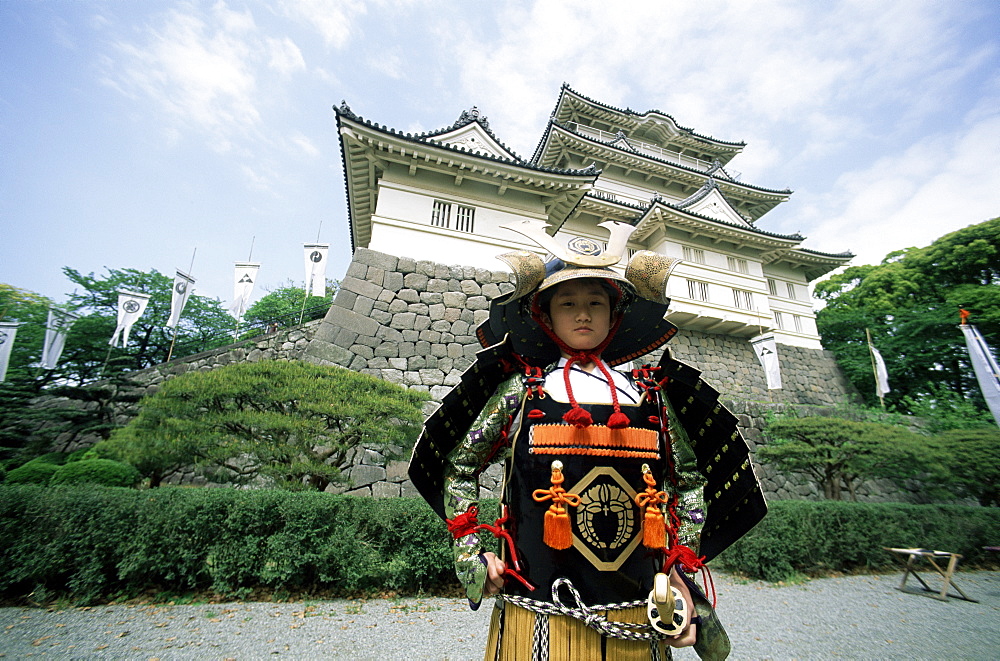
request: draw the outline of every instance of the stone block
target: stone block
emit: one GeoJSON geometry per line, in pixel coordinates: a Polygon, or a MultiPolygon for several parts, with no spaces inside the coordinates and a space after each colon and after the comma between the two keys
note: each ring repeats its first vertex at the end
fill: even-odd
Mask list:
{"type": "Polygon", "coordinates": [[[454,335],[458,336],[467,335],[471,325],[467,322],[459,320],[452,324],[451,331],[454,335]]]}
{"type": "Polygon", "coordinates": [[[354,344],[349,347],[349,350],[357,356],[365,360],[365,364],[367,367],[367,361],[374,357],[374,349],[371,347],[359,344],[354,344]]]}
{"type": "Polygon", "coordinates": [[[333,343],[344,348],[350,348],[355,342],[358,335],[353,331],[346,329],[341,329],[333,343]]]}
{"type": "Polygon", "coordinates": [[[327,316],[326,321],[338,327],[347,329],[355,332],[359,335],[375,336],[381,325],[372,319],[356,313],[350,310],[338,307],[333,307],[327,316]]]}
{"type": "Polygon", "coordinates": [[[406,358],[389,358],[388,360],[390,368],[402,371],[405,371],[408,367],[408,362],[406,358]]]}
{"type": "Polygon", "coordinates": [[[401,486],[395,483],[379,482],[372,485],[372,498],[390,498],[399,497],[401,493],[401,486]]]}
{"type": "Polygon", "coordinates": [[[414,314],[426,316],[429,314],[429,306],[423,303],[411,302],[408,306],[407,311],[414,313],[414,314]]]}
{"type": "Polygon", "coordinates": [[[409,273],[404,278],[404,286],[413,290],[422,291],[426,290],[429,279],[428,275],[421,273],[409,273]]]}
{"type": "Polygon", "coordinates": [[[401,329],[413,329],[415,318],[417,316],[409,312],[404,312],[394,315],[390,324],[390,328],[401,329]]]}
{"type": "Polygon", "coordinates": [[[350,277],[345,277],[341,283],[341,291],[347,291],[366,296],[372,299],[377,299],[383,290],[381,286],[375,284],[361,279],[350,277]]]}
{"type": "Polygon", "coordinates": [[[408,310],[408,304],[404,301],[400,299],[394,299],[389,305],[388,311],[393,315],[409,311],[408,310]]]}
{"type": "Polygon", "coordinates": [[[354,465],[349,471],[349,476],[352,482],[356,487],[373,484],[373,483],[385,480],[386,476],[386,471],[384,467],[362,463],[354,465]]]}
{"type": "Polygon", "coordinates": [[[453,358],[458,358],[463,357],[464,353],[464,346],[461,344],[455,343],[451,343],[447,345],[447,353],[448,357],[453,358]]]}
{"type": "Polygon", "coordinates": [[[416,265],[415,272],[431,277],[434,276],[436,266],[434,262],[427,260],[417,260],[416,265]]]}
{"type": "Polygon", "coordinates": [[[489,283],[484,285],[481,289],[481,293],[489,299],[491,300],[500,296],[501,295],[501,291],[499,286],[493,283],[489,283]]]}
{"type": "Polygon", "coordinates": [[[404,341],[401,331],[386,326],[382,326],[376,336],[385,341],[396,343],[404,341]]]}
{"type": "Polygon", "coordinates": [[[429,316],[425,315],[418,315],[415,320],[414,325],[414,331],[421,332],[427,330],[431,324],[431,320],[429,316]]]}
{"type": "Polygon", "coordinates": [[[368,270],[368,266],[360,262],[352,261],[349,265],[345,275],[351,277],[362,279],[366,278],[368,270]]]}
{"type": "Polygon", "coordinates": [[[462,280],[460,283],[460,291],[468,296],[477,296],[482,294],[482,287],[474,280],[462,280]]]}
{"type": "Polygon", "coordinates": [[[487,310],[489,306],[489,302],[486,297],[481,295],[479,296],[472,296],[467,299],[465,307],[470,310],[487,310]]]}
{"type": "Polygon", "coordinates": [[[356,301],[358,295],[354,292],[343,289],[339,289],[337,294],[334,299],[333,305],[342,308],[351,309],[356,301]]]}
{"type": "Polygon", "coordinates": [[[419,302],[419,294],[415,289],[405,288],[399,291],[396,295],[399,299],[409,304],[414,304],[419,302]]]}
{"type": "Polygon", "coordinates": [[[415,261],[413,258],[405,257],[400,257],[397,266],[396,270],[403,274],[410,273],[416,270],[415,261]]]}
{"type": "Polygon", "coordinates": [[[464,293],[458,292],[448,291],[443,293],[443,301],[446,307],[451,308],[463,308],[466,306],[466,302],[468,298],[464,293]]]}
{"type": "Polygon", "coordinates": [[[394,357],[398,357],[398,344],[393,342],[384,342],[374,350],[374,355],[389,358],[394,357]]]}
{"type": "Polygon", "coordinates": [[[365,279],[374,284],[379,286],[383,286],[386,270],[373,266],[368,268],[368,272],[365,279]]]}
{"type": "Polygon", "coordinates": [[[443,302],[443,294],[436,292],[425,292],[420,292],[420,301],[428,305],[439,304],[443,302]]]}
{"type": "Polygon", "coordinates": [[[442,293],[448,292],[448,284],[446,280],[440,279],[430,279],[427,284],[426,291],[433,293],[442,293]]]}
{"type": "Polygon", "coordinates": [[[358,296],[352,308],[353,311],[364,316],[370,316],[375,302],[374,300],[364,296],[358,296]]]}
{"type": "Polygon", "coordinates": [[[405,341],[397,344],[399,357],[404,358],[408,358],[415,355],[415,346],[414,342],[405,341]]]}
{"type": "Polygon", "coordinates": [[[383,278],[382,286],[386,289],[395,292],[400,290],[404,285],[404,277],[402,273],[391,271],[393,272],[386,272],[383,278]]]}
{"type": "Polygon", "coordinates": [[[397,385],[403,385],[404,381],[403,377],[404,375],[403,371],[389,368],[380,370],[380,376],[383,380],[388,381],[397,385]]]}
{"type": "Polygon", "coordinates": [[[477,327],[489,318],[489,310],[476,310],[473,314],[473,327],[477,327]]]}
{"type": "MultiPolygon", "coordinates": [[[[403,330],[402,333],[403,337],[403,341],[411,344],[416,342],[419,338],[419,332],[415,330],[403,330]]],[[[419,320],[419,316],[417,319],[419,320]]]]}
{"type": "Polygon", "coordinates": [[[347,349],[331,344],[313,342],[308,348],[306,352],[306,357],[313,359],[308,362],[315,362],[319,361],[319,364],[333,364],[348,367],[355,355],[347,349]]]}
{"type": "Polygon", "coordinates": [[[364,248],[357,248],[354,253],[352,261],[359,262],[368,266],[374,266],[385,271],[392,271],[396,270],[399,258],[383,253],[364,248]]]}

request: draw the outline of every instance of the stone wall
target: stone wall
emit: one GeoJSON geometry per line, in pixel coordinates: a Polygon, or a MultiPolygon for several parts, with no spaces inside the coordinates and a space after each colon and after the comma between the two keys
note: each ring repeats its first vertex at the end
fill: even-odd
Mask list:
{"type": "MultiPolygon", "coordinates": [[[[396,257],[365,249],[358,249],[332,306],[305,353],[305,360],[319,364],[336,365],[367,373],[402,385],[427,391],[438,402],[458,380],[480,348],[474,334],[476,326],[488,317],[489,301],[512,288],[509,272],[439,264],[396,257]]],[[[851,401],[853,390],[828,351],[778,345],[784,388],[768,392],[761,367],[747,339],[682,330],[668,344],[673,356],[701,370],[704,378],[728,399],[826,406],[851,401]]],[[[636,363],[655,361],[659,356],[651,355],[636,363]]]]}

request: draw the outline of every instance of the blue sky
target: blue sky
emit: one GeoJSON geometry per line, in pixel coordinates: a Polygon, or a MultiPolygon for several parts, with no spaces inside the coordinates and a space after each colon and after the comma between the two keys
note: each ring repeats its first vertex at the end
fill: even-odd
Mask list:
{"type": "Polygon", "coordinates": [[[476,2],[416,0],[284,0],[273,2],[160,2],[0,0],[0,281],[63,301],[72,287],[60,268],[99,273],[106,267],[186,271],[194,250],[198,294],[232,299],[232,264],[250,257],[262,264],[256,294],[304,277],[301,243],[318,240],[332,244],[329,277],[342,277],[350,258],[345,190],[332,106],[346,100],[356,114],[409,133],[443,128],[474,104],[488,117],[494,134],[524,158],[531,156],[564,81],[583,94],[618,107],[661,110],[697,132],[749,144],[731,165],[754,185],[795,191],[790,200],[758,222],[765,231],[805,234],[805,246],[827,252],[853,251],[856,264],[879,262],[889,250],[925,245],[944,233],[1000,215],[1000,6],[993,0],[797,2],[772,0],[630,2],[619,7],[587,0],[476,2]]]}

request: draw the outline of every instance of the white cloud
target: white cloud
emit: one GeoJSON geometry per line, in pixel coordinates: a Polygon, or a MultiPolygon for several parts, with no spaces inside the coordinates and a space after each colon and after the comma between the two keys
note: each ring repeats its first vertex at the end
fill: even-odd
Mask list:
{"type": "Polygon", "coordinates": [[[284,0],[280,5],[285,15],[305,23],[320,34],[327,47],[342,49],[347,45],[352,35],[352,23],[358,17],[365,14],[366,6],[364,0],[284,0]]]}
{"type": "Polygon", "coordinates": [[[282,39],[269,38],[264,39],[270,56],[269,64],[270,68],[285,76],[307,68],[301,51],[294,41],[286,37],[282,39]]]}
{"type": "Polygon", "coordinates": [[[260,122],[260,113],[256,104],[257,77],[254,69],[256,29],[250,13],[233,12],[220,2],[204,17],[191,5],[168,12],[162,25],[149,30],[143,43],[118,42],[117,48],[121,60],[110,62],[108,81],[133,98],[147,98],[166,111],[176,123],[195,125],[218,133],[217,148],[226,149],[229,142],[224,136],[234,130],[247,129],[260,122]]]}
{"type": "Polygon", "coordinates": [[[888,252],[906,247],[927,245],[944,234],[1000,215],[1000,116],[995,115],[953,133],[930,136],[900,153],[884,157],[865,170],[847,173],[840,177],[833,191],[817,203],[815,209],[825,209],[831,217],[819,221],[810,232],[810,244],[830,246],[830,250],[848,248],[857,254],[854,264],[878,263],[888,252]]]}

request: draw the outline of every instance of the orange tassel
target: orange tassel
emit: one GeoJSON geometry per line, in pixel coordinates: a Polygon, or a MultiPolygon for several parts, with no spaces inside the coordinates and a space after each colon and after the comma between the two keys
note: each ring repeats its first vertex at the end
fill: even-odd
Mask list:
{"type": "Polygon", "coordinates": [[[572,544],[572,540],[569,517],[566,508],[553,504],[549,508],[544,517],[543,538],[544,543],[552,548],[561,550],[569,548],[572,544]]]}
{"type": "Polygon", "coordinates": [[[538,489],[533,492],[532,497],[536,502],[543,502],[551,499],[552,503],[545,514],[543,528],[543,540],[545,544],[552,548],[560,550],[566,549],[572,546],[572,535],[567,506],[577,507],[580,503],[580,496],[568,492],[561,486],[565,479],[562,473],[563,463],[557,460],[552,462],[552,473],[551,478],[552,486],[548,489],[538,489]]]}
{"type": "Polygon", "coordinates": [[[666,547],[666,535],[664,517],[657,507],[655,512],[647,507],[643,524],[643,545],[648,548],[660,549],[666,547]]]}
{"type": "Polygon", "coordinates": [[[635,497],[637,505],[645,508],[643,527],[643,545],[648,548],[661,549],[666,547],[666,528],[663,514],[660,505],[667,501],[667,494],[663,491],[657,491],[654,477],[648,464],[644,464],[642,468],[644,481],[647,485],[644,491],[635,497]]]}

